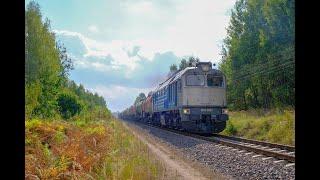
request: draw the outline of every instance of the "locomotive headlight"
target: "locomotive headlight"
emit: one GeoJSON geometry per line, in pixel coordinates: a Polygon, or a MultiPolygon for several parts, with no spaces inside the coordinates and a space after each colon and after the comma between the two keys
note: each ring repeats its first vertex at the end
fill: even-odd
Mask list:
{"type": "Polygon", "coordinates": [[[183,109],[183,113],[186,114],[190,114],[190,109],[183,109]]]}
{"type": "Polygon", "coordinates": [[[228,110],[226,109],[222,109],[222,113],[227,114],[228,112],[228,110]]]}

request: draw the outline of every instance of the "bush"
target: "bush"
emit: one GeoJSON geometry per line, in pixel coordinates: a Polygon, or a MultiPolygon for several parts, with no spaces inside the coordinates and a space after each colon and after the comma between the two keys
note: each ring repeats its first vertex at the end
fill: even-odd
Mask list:
{"type": "Polygon", "coordinates": [[[25,115],[26,119],[27,119],[31,118],[34,108],[38,106],[39,104],[38,100],[40,95],[41,90],[41,86],[39,82],[34,82],[36,83],[27,84],[25,88],[25,115]]]}
{"type": "Polygon", "coordinates": [[[229,135],[235,135],[237,133],[237,129],[236,128],[232,123],[233,122],[229,121],[227,123],[227,128],[226,126],[225,132],[229,135]]]}
{"type": "Polygon", "coordinates": [[[78,114],[82,111],[83,107],[82,103],[79,101],[76,95],[69,93],[63,93],[61,94],[60,94],[57,100],[59,108],[59,111],[61,115],[64,119],[68,119],[78,114]]]}

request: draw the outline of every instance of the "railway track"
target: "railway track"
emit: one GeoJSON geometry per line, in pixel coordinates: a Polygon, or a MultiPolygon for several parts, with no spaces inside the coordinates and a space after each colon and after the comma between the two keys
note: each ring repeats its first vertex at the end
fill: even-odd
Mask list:
{"type": "Polygon", "coordinates": [[[150,126],[168,131],[178,134],[200,139],[211,142],[217,143],[234,148],[248,151],[282,160],[285,160],[289,162],[294,163],[295,161],[295,147],[293,146],[289,146],[285,145],[266,142],[248,139],[238,137],[221,135],[219,134],[213,134],[213,136],[205,136],[197,134],[193,134],[188,132],[180,131],[175,129],[171,129],[157,126],[150,124],[146,124],[139,122],[141,124],[150,126]]]}

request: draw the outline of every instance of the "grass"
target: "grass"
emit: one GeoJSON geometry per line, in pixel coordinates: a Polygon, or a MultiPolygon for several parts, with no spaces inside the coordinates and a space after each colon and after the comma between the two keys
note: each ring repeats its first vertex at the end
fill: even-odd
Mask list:
{"type": "Polygon", "coordinates": [[[295,140],[294,136],[295,132],[294,128],[295,118],[295,111],[291,109],[281,110],[274,110],[276,109],[267,111],[261,110],[237,111],[229,112],[229,118],[226,129],[221,134],[238,136],[247,138],[283,144],[291,145],[295,145],[295,140]]]}
{"type": "Polygon", "coordinates": [[[158,179],[164,169],[161,163],[154,159],[149,153],[147,146],[138,140],[115,119],[109,119],[105,121],[97,121],[85,122],[78,119],[69,122],[54,120],[56,121],[50,121],[35,119],[25,121],[26,136],[25,141],[25,158],[26,162],[25,167],[26,180],[36,176],[41,179],[135,179],[158,179]]]}
{"type": "Polygon", "coordinates": [[[161,163],[153,158],[148,149],[147,146],[134,137],[119,121],[110,121],[108,125],[114,129],[113,140],[113,149],[100,170],[99,179],[107,179],[112,177],[112,179],[158,179],[164,169],[161,163]]]}

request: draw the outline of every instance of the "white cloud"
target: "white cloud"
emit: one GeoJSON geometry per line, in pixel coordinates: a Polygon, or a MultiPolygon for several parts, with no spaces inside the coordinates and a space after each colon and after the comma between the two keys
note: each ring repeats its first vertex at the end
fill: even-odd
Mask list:
{"type": "MultiPolygon", "coordinates": [[[[227,9],[232,7],[235,1],[207,0],[193,0],[178,4],[176,8],[176,15],[171,18],[175,18],[173,25],[167,26],[164,34],[157,40],[154,41],[157,43],[151,43],[151,47],[156,46],[161,46],[153,48],[160,49],[171,49],[177,56],[193,55],[198,56],[203,60],[216,60],[220,59],[219,51],[220,52],[219,42],[226,36],[226,32],[225,28],[228,26],[229,17],[226,13],[227,9]]],[[[141,51],[146,50],[142,46],[141,51]]],[[[150,42],[147,47],[150,48],[150,42]]]]}
{"type": "Polygon", "coordinates": [[[138,94],[142,92],[146,94],[146,95],[154,88],[135,88],[122,86],[116,85],[105,86],[103,85],[98,85],[93,88],[90,89],[91,91],[96,92],[101,95],[110,100],[114,100],[122,96],[122,97],[128,95],[129,93],[131,94],[135,94],[132,96],[137,96],[138,94]]]}
{"type": "Polygon", "coordinates": [[[229,14],[227,13],[233,6],[236,0],[227,0],[223,1],[219,0],[185,0],[183,1],[173,1],[175,10],[169,13],[165,7],[160,8],[150,1],[126,2],[125,6],[130,14],[131,12],[132,16],[139,16],[140,19],[133,19],[137,21],[133,26],[138,26],[143,28],[136,28],[139,30],[147,29],[142,36],[139,36],[130,42],[141,47],[139,54],[151,60],[156,52],[162,53],[166,51],[173,51],[176,55],[181,57],[183,56],[194,55],[205,61],[210,60],[216,62],[220,59],[221,42],[226,35],[226,30],[229,20],[229,14]],[[150,23],[157,25],[157,28],[152,29],[150,33],[149,29],[150,23]],[[156,36],[148,37],[152,33],[158,34],[156,36]],[[163,27],[158,28],[158,24],[163,24],[163,27]]]}
{"type": "MultiPolygon", "coordinates": [[[[115,67],[123,65],[128,68],[127,76],[137,68],[139,58],[134,56],[129,58],[127,52],[137,46],[141,47],[138,54],[151,61],[156,53],[163,53],[167,51],[171,51],[179,57],[187,56],[191,55],[198,56],[201,60],[206,61],[210,60],[216,63],[220,58],[220,48],[222,39],[226,36],[226,32],[225,28],[228,26],[229,16],[226,12],[234,4],[235,0],[224,1],[216,0],[190,0],[177,3],[176,6],[176,13],[171,15],[174,23],[165,27],[164,33],[159,33],[157,37],[150,38],[144,37],[139,37],[129,40],[115,39],[108,42],[104,42],[91,39],[77,32],[64,31],[55,30],[55,33],[73,36],[78,36],[84,44],[88,52],[83,57],[104,57],[109,55],[115,60],[110,63],[115,67]]],[[[149,1],[141,1],[136,3],[126,3],[125,5],[131,13],[143,13],[152,14],[160,10],[149,1]]],[[[96,26],[90,26],[90,29],[94,31],[98,30],[96,26]]],[[[136,24],[142,26],[144,24],[136,24]]],[[[95,65],[95,66],[100,68],[100,66],[95,65]]]]}
{"type": "Polygon", "coordinates": [[[116,85],[105,86],[103,85],[98,85],[92,88],[87,88],[92,92],[97,92],[99,95],[104,97],[104,98],[107,102],[107,106],[113,111],[120,111],[132,105],[135,99],[138,95],[139,93],[143,92],[147,97],[148,92],[149,92],[153,89],[151,88],[135,88],[122,86],[116,85]]]}
{"type": "Polygon", "coordinates": [[[88,27],[88,30],[93,33],[98,33],[100,31],[98,27],[94,25],[92,25],[88,27]]]}
{"type": "MultiPolygon", "coordinates": [[[[127,41],[117,40],[113,40],[110,42],[102,42],[91,39],[78,32],[74,32],[63,30],[53,30],[56,34],[60,35],[71,36],[77,36],[83,43],[86,48],[87,52],[82,59],[84,59],[90,57],[97,57],[95,58],[107,57],[109,54],[113,59],[115,61],[111,61],[111,65],[113,65],[113,67],[117,67],[123,65],[127,67],[129,72],[133,71],[136,68],[137,64],[136,62],[140,59],[136,57],[129,57],[125,49],[131,49],[133,48],[133,44],[127,41]]],[[[82,63],[82,65],[89,65],[90,61],[86,63],[82,63]]],[[[97,65],[92,65],[101,69],[101,68],[96,64],[97,65]]]]}

